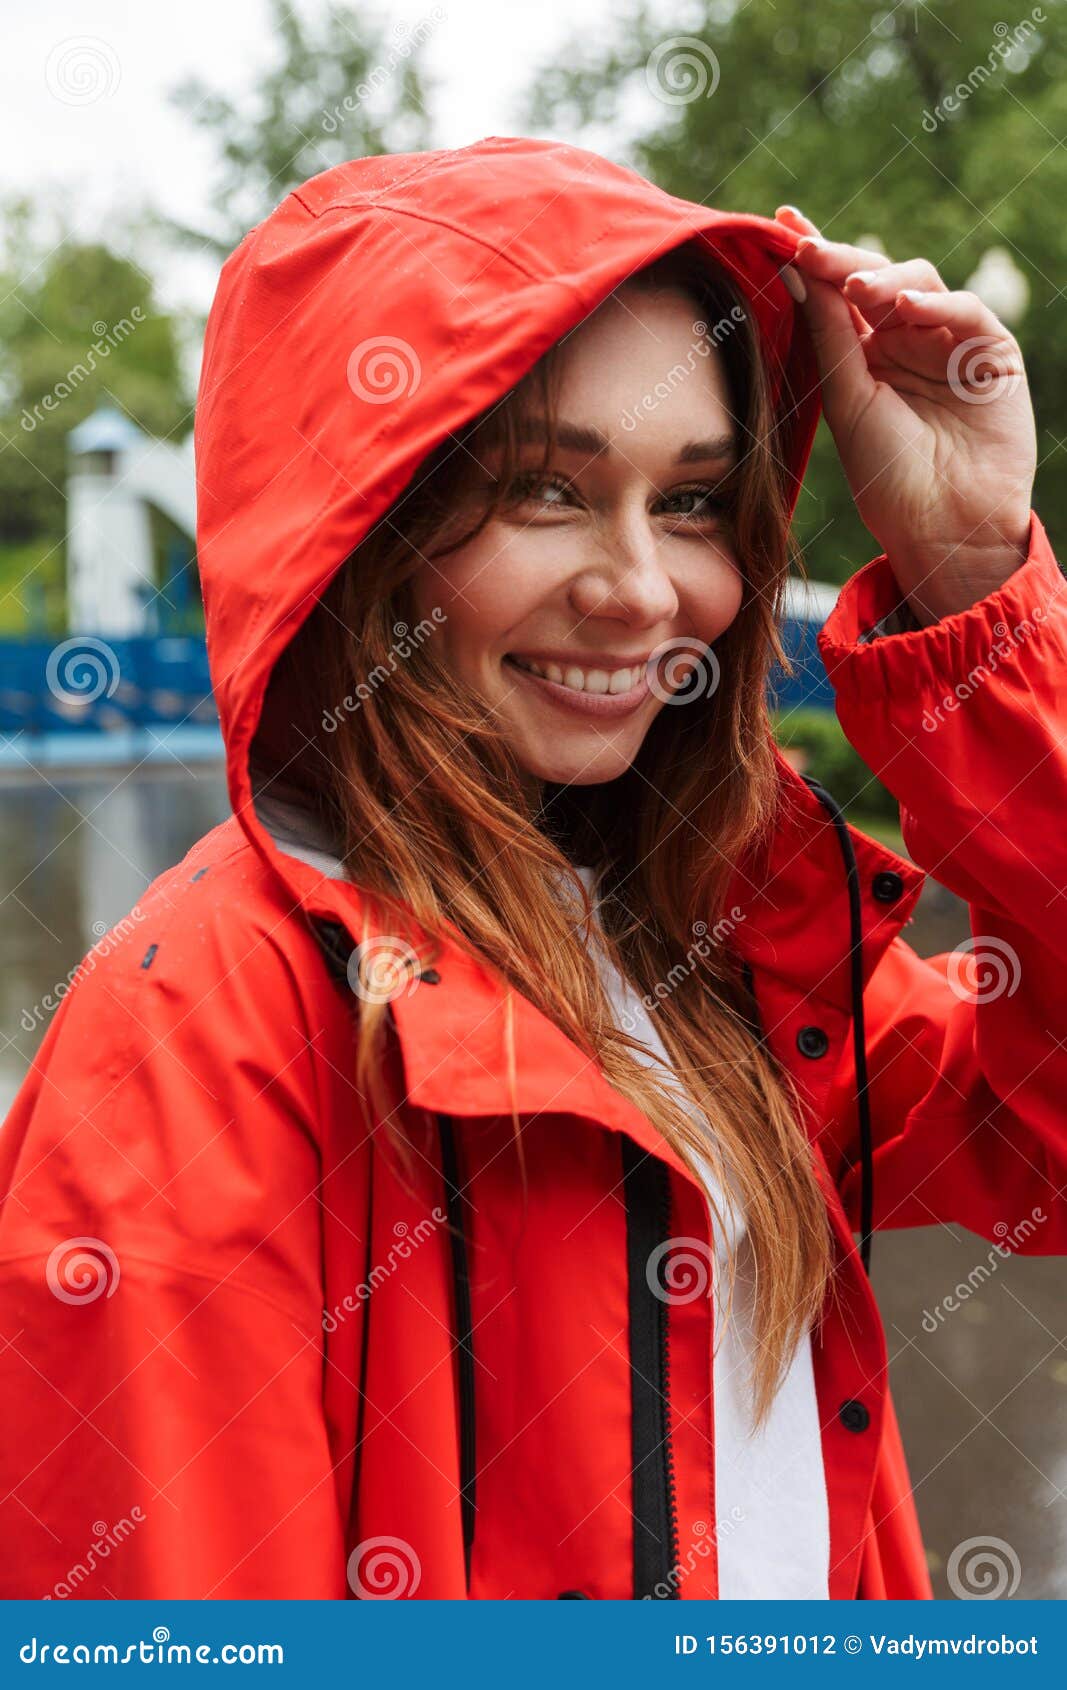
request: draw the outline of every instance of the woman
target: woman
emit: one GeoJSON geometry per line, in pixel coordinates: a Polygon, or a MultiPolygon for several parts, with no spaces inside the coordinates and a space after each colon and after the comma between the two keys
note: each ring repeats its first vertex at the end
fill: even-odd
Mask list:
{"type": "Polygon", "coordinates": [[[227,261],[209,323],[198,408],[199,556],[234,814],[149,889],[124,937],[64,1001],[3,1135],[7,1543],[6,1593],[84,1595],[480,1598],[917,1597],[931,1594],[886,1379],[886,1343],[865,1271],[872,1228],[952,1221],[1034,1252],[1067,1251],[1061,973],[1067,942],[1059,816],[1067,782],[1060,704],[1067,663],[1061,576],[1031,501],[1036,437],[1016,342],[974,295],[949,291],[931,265],[823,241],[801,213],[727,214],[669,197],[631,172],[564,144],[496,137],[454,152],[353,161],[306,182],[227,261]],[[848,737],[900,799],[912,864],[855,831],[774,749],[764,699],[794,510],[821,397],[859,512],[884,553],[849,581],[821,639],[848,737]],[[975,948],[929,964],[900,939],[927,869],[971,900],[975,948]],[[109,1530],[108,1558],[85,1567],[97,1522],[109,1530]],[[989,989],[989,957],[1012,975],[989,989]]]}

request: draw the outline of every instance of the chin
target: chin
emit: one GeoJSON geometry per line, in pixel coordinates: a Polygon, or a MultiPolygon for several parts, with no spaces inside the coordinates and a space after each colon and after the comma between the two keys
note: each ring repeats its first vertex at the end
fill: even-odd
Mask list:
{"type": "Polygon", "coordinates": [[[551,784],[588,786],[605,784],[619,777],[631,766],[638,748],[636,744],[632,749],[622,750],[606,746],[597,754],[587,749],[583,755],[578,752],[572,756],[562,756],[558,747],[550,754],[527,754],[525,747],[518,752],[523,769],[538,780],[551,784]]]}

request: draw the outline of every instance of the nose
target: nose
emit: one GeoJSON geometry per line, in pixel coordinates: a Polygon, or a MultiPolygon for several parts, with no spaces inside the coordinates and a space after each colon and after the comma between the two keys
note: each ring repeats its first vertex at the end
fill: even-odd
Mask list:
{"type": "Polygon", "coordinates": [[[643,514],[631,514],[605,528],[599,536],[589,539],[594,552],[573,577],[570,587],[570,599],[575,612],[584,619],[607,616],[636,627],[651,627],[671,621],[678,615],[679,603],[674,583],[664,563],[660,540],[643,514]]]}

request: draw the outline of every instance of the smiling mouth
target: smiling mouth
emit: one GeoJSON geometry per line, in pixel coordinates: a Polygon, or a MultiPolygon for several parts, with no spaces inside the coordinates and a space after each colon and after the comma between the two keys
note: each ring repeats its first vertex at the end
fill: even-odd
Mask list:
{"type": "Polygon", "coordinates": [[[506,659],[516,666],[554,683],[566,686],[571,690],[597,695],[622,695],[630,692],[638,686],[647,669],[647,659],[627,666],[617,665],[601,667],[539,660],[508,653],[506,659]]]}
{"type": "Polygon", "coordinates": [[[647,674],[647,664],[633,665],[621,669],[603,670],[551,663],[539,664],[509,653],[502,660],[524,684],[531,686],[547,701],[587,716],[600,717],[622,716],[639,708],[651,695],[647,674]]]}

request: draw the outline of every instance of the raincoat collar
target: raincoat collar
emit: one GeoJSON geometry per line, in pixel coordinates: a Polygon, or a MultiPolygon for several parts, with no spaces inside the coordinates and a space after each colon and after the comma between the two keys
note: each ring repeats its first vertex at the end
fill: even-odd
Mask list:
{"type": "MultiPolygon", "coordinates": [[[[399,1038],[408,1101],[417,1108],[463,1116],[499,1116],[515,1106],[522,1115],[562,1113],[625,1132],[692,1181],[692,1174],[637,1108],[613,1090],[597,1066],[538,1007],[466,953],[455,928],[448,922],[424,973],[390,1001],[391,1016],[399,1038]]],[[[805,1006],[808,1021],[832,1015],[841,1029],[852,1013],[849,910],[839,841],[823,806],[778,751],[779,817],[767,846],[738,867],[724,905],[731,919],[730,943],[761,980],[772,975],[780,992],[805,1006]]],[[[923,871],[876,840],[850,828],[861,884],[863,978],[866,983],[880,958],[910,916],[925,880],[923,871]],[[886,904],[871,890],[886,873],[899,877],[900,895],[886,904]]],[[[375,929],[360,888],[271,843],[286,883],[311,921],[343,929],[342,949],[395,937],[375,929]]]]}

